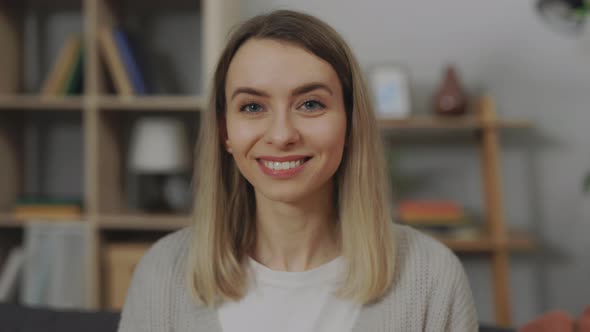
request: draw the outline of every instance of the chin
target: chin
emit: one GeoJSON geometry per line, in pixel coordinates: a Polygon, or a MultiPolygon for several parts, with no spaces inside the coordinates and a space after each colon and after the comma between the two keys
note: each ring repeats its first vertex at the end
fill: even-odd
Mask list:
{"type": "Polygon", "coordinates": [[[262,196],[271,201],[284,203],[287,204],[294,204],[302,201],[305,196],[305,193],[297,191],[271,190],[262,190],[260,192],[262,196]]]}

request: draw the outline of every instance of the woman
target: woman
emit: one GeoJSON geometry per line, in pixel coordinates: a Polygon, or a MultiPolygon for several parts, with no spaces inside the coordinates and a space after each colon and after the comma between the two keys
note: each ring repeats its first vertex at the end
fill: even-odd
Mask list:
{"type": "Polygon", "coordinates": [[[469,286],[460,262],[441,244],[409,228],[391,223],[389,192],[378,128],[359,66],[347,45],[333,29],[314,17],[291,11],[278,11],[250,19],[235,30],[222,54],[214,76],[210,106],[204,116],[200,132],[198,156],[195,225],[160,240],[141,261],[135,272],[122,315],[121,331],[477,331],[477,322],[469,286]]]}

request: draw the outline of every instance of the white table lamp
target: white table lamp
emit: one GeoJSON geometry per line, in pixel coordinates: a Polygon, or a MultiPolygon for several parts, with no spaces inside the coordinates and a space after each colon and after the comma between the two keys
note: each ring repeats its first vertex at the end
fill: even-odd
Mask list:
{"type": "Polygon", "coordinates": [[[138,120],[132,132],[131,147],[130,169],[135,172],[139,173],[156,174],[168,174],[186,171],[190,168],[189,148],[186,128],[181,120],[176,118],[152,117],[147,117],[138,120]]]}
{"type": "Polygon", "coordinates": [[[181,178],[181,174],[191,169],[191,159],[187,131],[184,123],[179,119],[171,117],[146,117],[138,120],[133,129],[130,145],[129,166],[130,171],[140,176],[139,185],[144,187],[138,192],[138,196],[145,196],[143,200],[139,197],[140,205],[144,209],[160,212],[167,212],[171,210],[183,210],[187,204],[189,187],[188,181],[181,178]]]}

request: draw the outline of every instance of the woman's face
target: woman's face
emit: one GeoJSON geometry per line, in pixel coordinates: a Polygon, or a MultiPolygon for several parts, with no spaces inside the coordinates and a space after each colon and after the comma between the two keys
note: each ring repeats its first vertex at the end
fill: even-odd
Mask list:
{"type": "Polygon", "coordinates": [[[295,203],[331,192],[332,178],[339,166],[342,158],[346,131],[346,116],[340,81],[331,65],[304,49],[292,44],[266,39],[250,39],[239,48],[230,65],[226,80],[226,119],[227,133],[226,148],[233,156],[239,170],[255,189],[257,195],[263,195],[267,200],[295,203]]]}

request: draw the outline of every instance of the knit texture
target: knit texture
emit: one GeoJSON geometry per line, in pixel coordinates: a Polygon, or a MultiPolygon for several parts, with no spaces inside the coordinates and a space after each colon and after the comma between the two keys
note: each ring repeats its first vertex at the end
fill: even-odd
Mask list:
{"type": "MultiPolygon", "coordinates": [[[[435,240],[409,227],[395,224],[394,229],[396,244],[396,271],[393,286],[389,293],[375,303],[364,305],[351,332],[422,331],[476,332],[478,329],[476,312],[467,278],[460,262],[450,250],[435,240]]],[[[185,264],[189,242],[191,238],[191,229],[187,228],[167,236],[157,242],[141,260],[135,271],[122,314],[118,332],[161,332],[165,331],[186,332],[223,332],[215,309],[205,307],[194,302],[184,284],[185,264]]]]}

